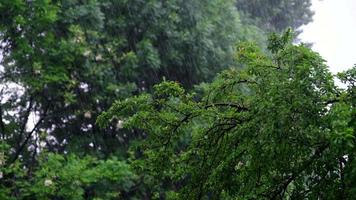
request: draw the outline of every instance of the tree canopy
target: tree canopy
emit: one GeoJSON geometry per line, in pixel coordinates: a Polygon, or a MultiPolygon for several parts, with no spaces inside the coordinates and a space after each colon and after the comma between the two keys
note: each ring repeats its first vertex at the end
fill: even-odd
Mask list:
{"type": "Polygon", "coordinates": [[[96,0],[84,1],[70,0],[52,1],[48,0],[20,1],[1,1],[0,6],[0,37],[3,55],[2,85],[16,84],[22,92],[18,94],[12,90],[3,90],[3,95],[10,95],[11,99],[2,106],[3,118],[9,121],[2,131],[4,137],[16,150],[14,160],[29,147],[36,144],[32,139],[35,134],[44,134],[53,139],[45,141],[50,151],[63,151],[94,153],[105,157],[119,149],[116,144],[127,145],[125,137],[116,130],[100,130],[95,123],[95,119],[101,111],[108,109],[115,99],[122,99],[147,90],[164,78],[179,81],[187,88],[191,88],[195,84],[212,79],[213,75],[231,64],[235,43],[239,40],[250,38],[244,33],[251,28],[242,26],[232,1],[213,0],[205,1],[182,1],[178,0],[168,1],[153,0],[147,1],[102,1],[96,0]],[[25,128],[32,115],[36,116],[35,128],[29,131],[25,128]],[[9,114],[15,110],[19,116],[9,114]]]}
{"type": "Polygon", "coordinates": [[[172,181],[170,197],[180,199],[351,199],[356,196],[354,188],[355,164],[354,160],[355,148],[355,109],[354,94],[355,68],[340,74],[340,79],[349,84],[347,90],[336,87],[332,76],[320,55],[301,45],[294,46],[289,42],[290,38],[288,33],[282,37],[272,36],[269,48],[271,55],[265,54],[250,44],[239,45],[236,60],[243,65],[243,69],[233,67],[221,73],[212,84],[205,87],[203,95],[186,92],[178,83],[167,81],[155,86],[153,94],[144,94],[116,102],[109,111],[102,114],[98,120],[103,126],[113,118],[118,118],[124,121],[124,127],[142,129],[148,136],[136,147],[143,154],[134,156],[134,166],[161,181],[172,181]]]}
{"type": "Polygon", "coordinates": [[[263,1],[224,0],[1,0],[0,6],[0,199],[42,200],[83,199],[314,199],[352,199],[355,195],[355,98],[355,67],[336,76],[346,87],[338,87],[323,60],[319,55],[303,45],[292,45],[296,35],[289,30],[281,36],[273,33],[269,38],[267,33],[274,32],[280,33],[290,27],[298,33],[301,26],[311,21],[310,1],[267,0],[263,1]]]}

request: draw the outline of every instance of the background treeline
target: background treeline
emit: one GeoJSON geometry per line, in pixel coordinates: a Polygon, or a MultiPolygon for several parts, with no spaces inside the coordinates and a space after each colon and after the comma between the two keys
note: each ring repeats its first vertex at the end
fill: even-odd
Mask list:
{"type": "MultiPolygon", "coordinates": [[[[246,68],[246,64],[235,58],[239,48],[235,45],[251,40],[264,52],[268,52],[267,35],[272,32],[282,33],[290,26],[298,34],[301,26],[310,22],[312,16],[310,0],[151,0],[1,0],[0,5],[1,76],[0,129],[0,199],[164,199],[175,196],[177,191],[188,186],[198,187],[190,184],[192,171],[185,171],[185,165],[176,164],[179,168],[162,168],[158,176],[145,160],[139,159],[148,154],[159,156],[141,142],[147,140],[151,131],[139,126],[144,123],[141,119],[135,122],[132,127],[125,127],[126,119],[118,117],[107,119],[106,126],[99,126],[96,121],[99,115],[110,108],[114,102],[142,94],[155,94],[154,85],[164,80],[178,81],[181,85],[179,90],[196,91],[195,101],[204,100],[209,84],[217,74],[230,67],[237,69],[246,68]],[[175,180],[171,176],[180,170],[185,177],[175,180]]],[[[166,151],[182,151],[193,142],[189,135],[195,131],[185,130],[187,135],[175,143],[176,147],[166,151]]],[[[200,191],[202,196],[190,196],[190,198],[220,198],[208,186],[200,191]]],[[[133,103],[126,105],[127,117],[136,113],[129,109],[139,108],[140,99],[133,98],[133,103]]],[[[153,120],[151,129],[162,133],[163,125],[153,120]]],[[[203,130],[208,121],[198,120],[190,123],[198,123],[195,129],[203,130]]],[[[162,96],[171,95],[172,89],[161,87],[162,96]]],[[[188,106],[177,110],[183,112],[197,108],[188,106]]],[[[283,39],[271,44],[280,47],[283,39]]],[[[243,86],[247,93],[254,93],[247,86],[243,86]]],[[[156,105],[156,109],[165,105],[164,101],[156,105]]],[[[169,160],[168,155],[175,157],[174,153],[160,157],[169,160]]],[[[228,187],[219,191],[228,192],[228,187]]],[[[252,195],[247,198],[259,198],[252,195]]]]}

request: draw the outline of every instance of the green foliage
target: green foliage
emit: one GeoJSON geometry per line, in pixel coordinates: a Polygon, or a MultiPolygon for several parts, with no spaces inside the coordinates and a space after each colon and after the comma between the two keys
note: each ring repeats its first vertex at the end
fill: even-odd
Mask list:
{"type": "Polygon", "coordinates": [[[356,192],[348,188],[355,185],[354,161],[355,99],[355,69],[339,74],[339,78],[349,87],[343,90],[334,87],[332,78],[319,56],[302,46],[291,46],[293,35],[291,30],[281,38],[273,34],[267,46],[265,33],[272,31],[280,32],[290,26],[295,29],[311,21],[310,1],[268,1],[220,0],[204,0],[194,1],[170,0],[1,0],[0,5],[0,186],[0,199],[134,199],[265,198],[269,192],[273,198],[301,198],[301,191],[305,191],[303,198],[340,198],[352,196],[356,192]],[[308,159],[315,154],[317,158],[312,164],[308,159]],[[283,188],[285,179],[293,179],[283,188]],[[246,42],[253,40],[259,47],[246,42]],[[219,73],[214,83],[208,83],[219,73]],[[272,54],[264,54],[266,47],[272,54]]]}
{"type": "MultiPolygon", "coordinates": [[[[333,77],[320,56],[302,45],[295,46],[290,43],[290,31],[282,36],[272,36],[269,47],[272,55],[266,55],[256,47],[248,43],[239,45],[236,60],[244,69],[232,68],[223,72],[209,85],[205,87],[202,97],[184,90],[178,83],[167,81],[155,86],[153,94],[145,94],[117,102],[98,118],[98,123],[105,126],[110,120],[118,118],[124,121],[123,126],[129,129],[140,129],[148,136],[132,148],[133,165],[137,171],[152,179],[151,185],[160,185],[160,188],[151,187],[161,196],[173,199],[326,199],[352,199],[354,192],[355,162],[353,158],[355,151],[355,109],[348,97],[351,91],[335,87],[333,77]]],[[[353,69],[340,75],[344,81],[352,82],[354,78],[353,69]]]]}
{"type": "MultiPolygon", "coordinates": [[[[232,0],[170,1],[151,0],[147,1],[108,0],[37,0],[29,1],[21,0],[13,1],[8,0],[0,2],[0,40],[1,40],[4,71],[1,71],[2,84],[16,84],[23,89],[23,94],[13,94],[13,101],[3,108],[3,113],[18,111],[19,117],[8,115],[12,124],[12,131],[6,131],[7,142],[16,149],[13,160],[21,154],[25,157],[27,147],[35,143],[31,136],[43,130],[58,142],[48,142],[51,150],[66,151],[82,154],[89,153],[104,157],[117,152],[124,157],[129,139],[122,136],[127,134],[114,128],[102,129],[96,126],[95,121],[100,112],[107,109],[117,99],[122,99],[144,91],[150,91],[153,85],[161,81],[163,77],[181,82],[186,88],[192,88],[194,84],[211,80],[215,74],[228,66],[232,63],[234,46],[237,41],[250,38],[246,31],[254,37],[265,38],[251,26],[247,27],[241,24],[232,0]],[[34,112],[40,120],[34,130],[26,131],[29,116],[34,112]],[[88,146],[93,143],[93,147],[88,146]]],[[[6,125],[4,129],[10,129],[10,125],[6,125]]]]}
{"type": "Polygon", "coordinates": [[[21,163],[17,162],[4,169],[2,180],[5,184],[0,187],[1,195],[2,199],[71,199],[75,200],[84,199],[111,199],[124,198],[125,196],[135,184],[137,177],[131,171],[129,165],[114,158],[106,160],[99,160],[89,157],[79,158],[73,155],[65,156],[58,154],[46,153],[42,153],[37,167],[33,168],[21,167],[21,163]]]}
{"type": "MultiPolygon", "coordinates": [[[[0,94],[0,141],[8,146],[5,157],[4,180],[0,183],[2,199],[10,198],[17,199],[74,199],[98,197],[108,200],[110,191],[115,196],[115,192],[124,191],[120,198],[130,198],[141,192],[141,186],[135,186],[133,191],[127,191],[128,186],[120,183],[121,178],[113,179],[115,170],[121,171],[119,160],[112,163],[101,163],[93,158],[89,159],[85,156],[90,155],[100,160],[108,160],[113,154],[122,160],[128,156],[127,149],[132,138],[142,137],[142,132],[128,131],[121,128],[123,120],[118,119],[107,128],[103,130],[94,123],[101,111],[107,110],[114,101],[126,98],[139,93],[152,90],[152,86],[164,79],[180,81],[185,88],[191,88],[197,83],[211,80],[218,72],[232,64],[235,42],[252,38],[260,40],[261,46],[265,37],[255,25],[244,26],[239,20],[239,16],[235,9],[233,0],[211,0],[189,1],[173,0],[167,1],[151,0],[4,0],[0,2],[0,41],[1,45],[0,94]],[[42,187],[45,180],[54,183],[48,187],[42,187]],[[46,159],[47,151],[57,153],[46,159]],[[100,177],[95,173],[103,173],[106,177],[100,177]],[[106,165],[110,174],[103,172],[106,165]],[[77,156],[63,156],[64,153],[77,156]]],[[[151,191],[144,191],[142,196],[149,195],[151,191]]]]}

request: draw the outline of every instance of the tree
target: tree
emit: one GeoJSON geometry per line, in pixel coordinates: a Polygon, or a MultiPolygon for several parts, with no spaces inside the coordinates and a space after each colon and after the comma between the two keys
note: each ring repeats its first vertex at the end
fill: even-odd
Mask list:
{"type": "Polygon", "coordinates": [[[310,10],[311,4],[311,0],[269,0],[265,1],[257,0],[237,0],[236,5],[237,9],[247,15],[247,18],[252,18],[256,23],[268,32],[275,32],[273,31],[282,32],[286,30],[286,29],[290,27],[297,31],[303,25],[305,25],[312,21],[313,12],[310,10]]]}
{"type": "Polygon", "coordinates": [[[94,122],[100,112],[108,108],[115,99],[121,99],[151,89],[152,85],[161,81],[164,77],[169,80],[179,80],[187,88],[191,88],[194,84],[211,79],[215,73],[231,64],[234,44],[240,38],[248,38],[248,36],[240,34],[251,29],[240,24],[232,1],[218,0],[186,1],[177,0],[169,1],[151,0],[147,1],[105,0],[37,0],[31,1],[19,0],[13,1],[8,0],[0,2],[0,37],[3,57],[2,64],[4,69],[1,73],[1,85],[17,85],[22,92],[16,94],[15,89],[3,90],[2,96],[12,96],[1,104],[1,128],[2,138],[15,149],[11,160],[16,160],[20,155],[24,158],[36,158],[36,150],[41,149],[38,143],[45,142],[45,147],[53,152],[76,152],[82,154],[90,153],[105,157],[115,152],[125,153],[127,146],[127,134],[118,128],[99,129],[94,122]]]}
{"type": "Polygon", "coordinates": [[[185,91],[179,83],[167,81],[155,86],[153,94],[142,94],[122,101],[118,101],[106,112],[99,117],[98,122],[105,127],[113,118],[123,120],[126,129],[140,129],[146,133],[147,137],[132,149],[137,153],[133,155],[133,164],[139,172],[155,178],[156,183],[168,187],[172,192],[158,191],[167,198],[189,199],[349,199],[355,197],[355,163],[354,158],[355,150],[355,113],[354,94],[355,68],[339,75],[343,81],[348,82],[348,91],[335,86],[332,74],[328,70],[321,57],[304,46],[291,44],[291,35],[288,31],[282,38],[272,34],[269,47],[270,54],[266,55],[253,45],[249,44],[239,45],[236,60],[244,69],[232,68],[223,72],[209,85],[205,85],[204,96],[185,91]]]}

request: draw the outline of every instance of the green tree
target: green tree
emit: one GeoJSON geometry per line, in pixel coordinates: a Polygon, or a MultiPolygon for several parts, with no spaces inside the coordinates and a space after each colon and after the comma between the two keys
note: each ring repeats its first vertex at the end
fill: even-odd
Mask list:
{"type": "Polygon", "coordinates": [[[121,101],[117,101],[110,109],[99,117],[98,123],[105,126],[114,118],[123,120],[126,129],[142,129],[148,137],[132,148],[142,153],[133,155],[133,164],[139,172],[155,178],[154,186],[163,183],[171,192],[158,190],[161,196],[165,194],[166,198],[179,199],[353,199],[355,195],[355,163],[354,158],[355,150],[355,68],[338,76],[349,86],[347,90],[336,87],[332,76],[320,55],[301,45],[291,45],[290,31],[281,37],[275,35],[271,36],[269,48],[271,55],[266,55],[253,45],[247,44],[239,45],[236,60],[245,69],[233,68],[221,73],[212,84],[205,85],[203,97],[186,91],[178,83],[167,81],[155,86],[153,94],[144,94],[121,101]]]}
{"type": "MultiPolygon", "coordinates": [[[[237,9],[245,14],[247,18],[253,19],[255,23],[262,27],[268,32],[275,32],[273,31],[282,32],[286,30],[286,29],[290,27],[297,31],[301,31],[298,29],[303,25],[305,25],[312,21],[313,11],[311,11],[311,0],[237,0],[236,5],[237,9]]],[[[246,20],[247,24],[248,23],[252,22],[247,19],[246,20]]]]}
{"type": "Polygon", "coordinates": [[[185,87],[190,88],[196,83],[211,79],[215,73],[228,66],[232,61],[233,48],[238,39],[250,38],[243,33],[257,34],[258,28],[244,27],[239,23],[238,16],[232,1],[218,0],[185,1],[177,0],[168,1],[152,0],[147,1],[107,0],[35,0],[31,1],[19,0],[5,0],[0,2],[0,38],[2,47],[3,65],[1,84],[10,86],[16,84],[21,92],[15,93],[15,89],[3,90],[2,97],[12,96],[1,103],[1,129],[2,138],[15,149],[11,159],[16,160],[20,155],[24,158],[34,158],[40,142],[45,142],[48,150],[61,152],[94,153],[105,157],[116,151],[124,152],[127,147],[127,133],[119,128],[99,129],[95,123],[95,118],[112,104],[115,99],[123,99],[131,95],[150,90],[152,85],[159,82],[164,77],[169,80],[179,80],[185,87]],[[34,123],[33,129],[28,127],[34,123]]]}

